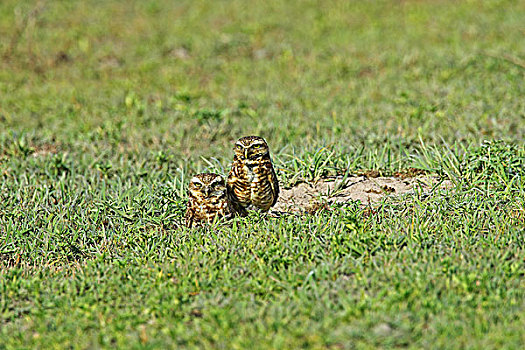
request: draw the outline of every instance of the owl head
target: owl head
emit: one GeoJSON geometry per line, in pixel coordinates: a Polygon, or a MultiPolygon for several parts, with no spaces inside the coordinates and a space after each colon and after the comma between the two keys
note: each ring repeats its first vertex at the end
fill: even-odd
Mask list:
{"type": "Polygon", "coordinates": [[[234,150],[236,156],[241,159],[255,160],[261,157],[269,154],[269,148],[266,142],[262,137],[256,136],[248,136],[240,138],[236,143],[234,150]]]}
{"type": "Polygon", "coordinates": [[[225,195],[226,191],[226,187],[225,182],[221,175],[213,173],[202,173],[200,174],[194,175],[190,181],[188,189],[190,196],[198,198],[203,198],[220,197],[225,195]]]}

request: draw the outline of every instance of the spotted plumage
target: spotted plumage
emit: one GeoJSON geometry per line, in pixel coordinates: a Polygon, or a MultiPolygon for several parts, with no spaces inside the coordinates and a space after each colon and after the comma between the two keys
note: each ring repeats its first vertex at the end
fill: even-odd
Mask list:
{"type": "Polygon", "coordinates": [[[227,181],[228,197],[235,212],[242,216],[247,215],[247,209],[254,209],[266,212],[276,203],[279,193],[279,188],[277,176],[273,168],[268,146],[266,142],[263,138],[256,136],[248,136],[239,139],[235,144],[234,153],[234,158],[230,172],[227,181]]]}
{"type": "Polygon", "coordinates": [[[188,188],[188,194],[189,198],[186,213],[186,226],[190,227],[203,225],[221,220],[226,220],[232,217],[233,213],[232,209],[228,202],[226,186],[224,179],[220,175],[211,173],[203,173],[194,176],[190,181],[188,188]]]}

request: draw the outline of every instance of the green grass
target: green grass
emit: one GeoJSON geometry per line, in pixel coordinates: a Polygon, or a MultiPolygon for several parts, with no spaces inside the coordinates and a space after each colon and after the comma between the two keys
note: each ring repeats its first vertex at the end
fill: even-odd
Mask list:
{"type": "Polygon", "coordinates": [[[0,3],[0,349],[25,348],[372,348],[523,348],[525,321],[525,78],[525,4],[520,1],[255,1],[22,1],[6,0],[0,3]],[[374,170],[386,175],[414,166],[453,182],[453,187],[388,199],[367,208],[354,203],[305,216],[236,218],[232,226],[189,230],[181,226],[186,198],[184,189],[191,174],[207,170],[227,174],[233,140],[248,134],[259,134],[269,141],[282,187],[337,175],[374,170]]]}

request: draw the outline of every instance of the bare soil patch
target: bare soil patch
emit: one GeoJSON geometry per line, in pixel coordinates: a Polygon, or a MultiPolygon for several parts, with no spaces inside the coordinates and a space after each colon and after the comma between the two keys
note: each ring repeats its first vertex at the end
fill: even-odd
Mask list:
{"type": "Polygon", "coordinates": [[[314,183],[301,183],[289,189],[281,189],[278,201],[273,209],[278,212],[285,212],[300,213],[304,212],[311,213],[327,205],[346,203],[353,201],[360,201],[362,205],[373,204],[388,196],[392,197],[412,193],[417,188],[424,192],[429,192],[436,186],[440,188],[448,188],[452,186],[451,182],[447,180],[443,181],[436,176],[430,175],[419,175],[412,177],[399,176],[389,177],[349,176],[343,185],[343,177],[323,179],[314,183]]]}

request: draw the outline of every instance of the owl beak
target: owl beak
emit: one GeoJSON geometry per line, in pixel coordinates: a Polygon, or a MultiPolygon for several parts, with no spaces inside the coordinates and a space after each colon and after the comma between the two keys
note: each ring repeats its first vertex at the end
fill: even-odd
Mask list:
{"type": "Polygon", "coordinates": [[[245,151],[244,155],[245,159],[248,159],[248,149],[245,149],[245,151]]]}
{"type": "Polygon", "coordinates": [[[210,197],[211,192],[212,191],[208,188],[207,187],[205,191],[206,197],[210,197]]]}

